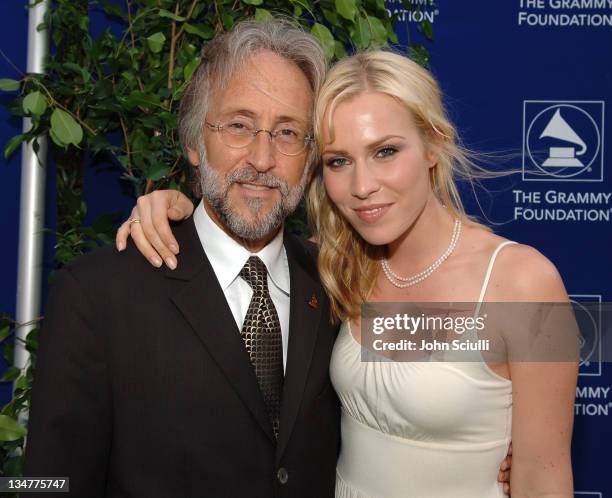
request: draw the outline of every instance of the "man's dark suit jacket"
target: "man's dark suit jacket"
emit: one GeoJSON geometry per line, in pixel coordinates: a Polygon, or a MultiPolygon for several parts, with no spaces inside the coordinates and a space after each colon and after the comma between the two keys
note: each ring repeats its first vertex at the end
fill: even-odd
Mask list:
{"type": "Polygon", "coordinates": [[[278,442],[274,439],[254,372],[234,319],[196,233],[192,218],[176,227],[174,233],[182,249],[177,270],[154,269],[131,244],[123,254],[109,246],[80,258],[57,274],[49,300],[41,336],[30,417],[24,476],[70,476],[71,496],[127,498],[247,497],[332,498],[334,493],[335,466],[339,448],[339,404],[329,380],[329,363],[337,328],[330,324],[328,301],[319,282],[313,245],[286,234],[285,245],[289,263],[291,292],[289,345],[278,442]]]}

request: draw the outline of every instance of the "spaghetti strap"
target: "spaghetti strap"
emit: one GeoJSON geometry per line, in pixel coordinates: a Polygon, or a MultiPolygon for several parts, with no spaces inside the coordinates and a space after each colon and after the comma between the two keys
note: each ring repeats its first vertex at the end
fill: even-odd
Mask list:
{"type": "Polygon", "coordinates": [[[484,281],[480,293],[476,309],[475,316],[478,316],[481,308],[488,285],[492,271],[496,258],[501,249],[507,245],[517,244],[517,242],[508,240],[503,242],[497,246],[495,250],[491,256],[485,276],[484,281]]]}

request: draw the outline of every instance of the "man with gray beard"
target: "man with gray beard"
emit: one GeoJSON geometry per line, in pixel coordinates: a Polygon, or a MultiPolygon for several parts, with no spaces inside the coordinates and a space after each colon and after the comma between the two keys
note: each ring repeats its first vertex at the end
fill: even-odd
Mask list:
{"type": "MultiPolygon", "coordinates": [[[[232,32],[217,36],[203,51],[201,64],[182,98],[178,130],[185,153],[198,172],[198,185],[202,198],[192,217],[176,226],[173,233],[181,247],[181,266],[175,269],[151,267],[132,244],[120,253],[106,247],[76,260],[56,274],[44,321],[33,393],[24,476],[69,477],[71,496],[93,497],[333,497],[339,441],[339,406],[327,372],[337,328],[329,323],[329,304],[316,273],[316,249],[310,244],[282,232],[284,219],[295,209],[307,183],[314,158],[310,122],[313,98],[325,75],[323,51],[311,37],[284,21],[239,24],[232,32]]],[[[131,218],[124,228],[141,229],[140,219],[131,218]]]]}

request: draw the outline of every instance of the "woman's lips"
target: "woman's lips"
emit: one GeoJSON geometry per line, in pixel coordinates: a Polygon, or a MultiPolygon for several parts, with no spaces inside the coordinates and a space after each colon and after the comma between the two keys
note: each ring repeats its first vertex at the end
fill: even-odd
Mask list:
{"type": "Polygon", "coordinates": [[[368,222],[374,222],[381,218],[384,214],[388,211],[392,204],[373,204],[370,205],[354,208],[353,209],[358,217],[363,221],[368,222]]]}

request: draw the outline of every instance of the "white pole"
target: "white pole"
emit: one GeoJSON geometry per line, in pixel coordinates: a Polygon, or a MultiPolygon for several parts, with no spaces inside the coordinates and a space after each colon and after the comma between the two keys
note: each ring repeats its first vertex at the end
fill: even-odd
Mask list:
{"type": "MultiPolygon", "coordinates": [[[[37,325],[34,321],[40,313],[42,269],[44,215],[46,171],[47,137],[38,137],[39,150],[37,155],[33,150],[32,143],[23,143],[22,148],[20,214],[16,319],[17,323],[16,338],[24,340],[28,332],[37,325]]],[[[43,74],[48,50],[48,33],[46,29],[38,31],[38,26],[44,21],[45,15],[49,10],[50,0],[44,0],[35,6],[29,8],[27,74],[43,74]]],[[[29,359],[29,354],[20,340],[15,340],[14,367],[25,368],[29,359]]],[[[23,132],[29,131],[31,125],[30,118],[23,118],[23,132]]]]}

